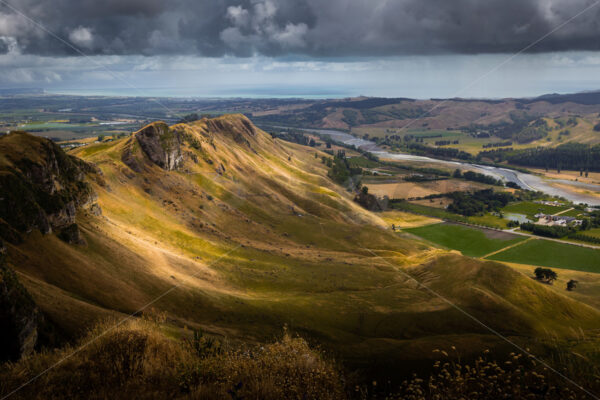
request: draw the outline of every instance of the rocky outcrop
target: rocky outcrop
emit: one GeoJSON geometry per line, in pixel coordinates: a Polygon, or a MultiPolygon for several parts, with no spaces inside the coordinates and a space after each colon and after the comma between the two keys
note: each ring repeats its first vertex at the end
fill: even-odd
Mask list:
{"type": "Polygon", "coordinates": [[[361,192],[355,196],[354,201],[360,205],[364,208],[371,211],[385,211],[387,208],[389,200],[387,197],[382,198],[378,198],[372,194],[361,192]]]}
{"type": "Polygon", "coordinates": [[[62,229],[58,236],[62,240],[70,244],[76,244],[85,245],[86,242],[81,233],[78,225],[74,223],[62,229]]]}
{"type": "Polygon", "coordinates": [[[237,143],[244,144],[250,147],[249,137],[254,137],[256,134],[256,128],[248,118],[241,114],[234,114],[215,118],[206,121],[209,132],[231,135],[237,143]]]}
{"type": "Polygon", "coordinates": [[[43,320],[43,316],[27,291],[18,280],[15,272],[6,265],[4,253],[0,255],[0,361],[14,361],[27,356],[33,352],[38,342],[38,329],[43,320]]]}
{"type": "Polygon", "coordinates": [[[79,209],[90,209],[96,214],[98,213],[97,196],[91,185],[85,179],[86,175],[93,175],[98,183],[103,181],[100,170],[94,166],[67,154],[52,141],[22,132],[13,132],[0,138],[0,236],[10,242],[15,243],[21,241],[21,235],[37,229],[44,233],[60,230],[74,224],[76,214],[79,209]]]}
{"type": "Polygon", "coordinates": [[[178,131],[172,130],[164,122],[156,122],[147,126],[134,134],[143,151],[152,162],[162,168],[169,171],[177,169],[182,165],[184,160],[181,148],[183,140],[182,134],[178,131]]]}

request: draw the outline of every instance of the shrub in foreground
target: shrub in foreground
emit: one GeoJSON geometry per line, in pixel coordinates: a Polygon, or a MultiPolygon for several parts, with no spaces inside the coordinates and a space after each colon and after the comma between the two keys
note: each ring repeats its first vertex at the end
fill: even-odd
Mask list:
{"type": "Polygon", "coordinates": [[[11,398],[36,399],[66,398],[97,399],[184,398],[220,399],[338,399],[344,397],[340,376],[333,364],[326,361],[301,338],[292,338],[287,332],[280,341],[260,347],[250,347],[243,349],[222,349],[218,346],[208,345],[212,341],[183,340],[171,339],[164,335],[156,324],[144,321],[133,321],[115,328],[100,336],[110,325],[100,326],[93,330],[77,345],[36,355],[13,364],[6,364],[0,374],[0,396],[6,395],[40,373],[51,367],[47,372],[14,394],[11,398]],[[75,349],[86,343],[90,343],[74,354],[75,349]]]}
{"type": "MultiPolygon", "coordinates": [[[[397,394],[388,398],[392,399],[415,400],[503,399],[537,399],[542,400],[584,399],[593,398],[584,391],[576,387],[531,357],[523,354],[510,353],[509,358],[502,362],[487,359],[489,351],[487,351],[470,365],[454,361],[437,361],[434,365],[434,371],[428,378],[422,379],[415,375],[409,380],[405,381],[397,394]]],[[[573,378],[588,391],[593,393],[599,386],[596,367],[592,370],[587,364],[576,361],[569,357],[558,360],[560,373],[573,378]]],[[[441,354],[448,356],[445,351],[435,350],[441,354]]]]}
{"type": "MultiPolygon", "coordinates": [[[[261,346],[223,347],[216,341],[198,334],[183,340],[166,337],[157,323],[136,320],[112,329],[107,325],[97,327],[77,345],[50,352],[40,353],[16,363],[4,365],[0,371],[0,398],[5,396],[40,373],[39,377],[10,397],[16,399],[161,399],[165,398],[206,399],[394,399],[421,400],[498,399],[586,399],[587,395],[529,356],[513,353],[503,362],[490,360],[488,351],[471,363],[461,363],[458,355],[450,357],[444,350],[434,350],[439,356],[428,377],[422,379],[416,375],[395,388],[379,389],[375,382],[365,385],[344,384],[343,376],[334,364],[325,360],[302,339],[292,337],[287,333],[277,342],[261,346]],[[73,353],[80,345],[88,343],[80,351],[73,353]]],[[[574,379],[592,393],[600,388],[599,370],[586,356],[563,352],[551,361],[561,373],[574,379]]]]}

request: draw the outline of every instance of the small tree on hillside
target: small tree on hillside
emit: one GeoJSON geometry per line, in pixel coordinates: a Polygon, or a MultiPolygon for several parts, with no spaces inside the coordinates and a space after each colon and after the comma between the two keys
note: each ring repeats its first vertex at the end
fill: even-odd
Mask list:
{"type": "Polygon", "coordinates": [[[537,280],[550,284],[552,284],[553,281],[557,279],[557,274],[553,270],[546,268],[539,267],[534,270],[534,273],[537,280]]]}
{"type": "Polygon", "coordinates": [[[567,282],[566,290],[571,291],[575,289],[578,283],[578,281],[572,279],[567,282]]]}
{"type": "Polygon", "coordinates": [[[534,273],[537,280],[542,281],[544,280],[545,272],[544,274],[545,269],[540,267],[539,267],[534,270],[534,273]]]}

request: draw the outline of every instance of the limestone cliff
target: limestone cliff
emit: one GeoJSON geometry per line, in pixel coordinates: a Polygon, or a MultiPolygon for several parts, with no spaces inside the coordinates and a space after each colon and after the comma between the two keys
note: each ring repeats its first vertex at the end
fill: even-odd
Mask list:
{"type": "Polygon", "coordinates": [[[178,131],[171,130],[164,122],[155,122],[143,128],[135,133],[135,137],[139,143],[141,148],[151,161],[165,170],[174,170],[180,167],[183,162],[183,157],[181,147],[183,139],[178,131]]]}

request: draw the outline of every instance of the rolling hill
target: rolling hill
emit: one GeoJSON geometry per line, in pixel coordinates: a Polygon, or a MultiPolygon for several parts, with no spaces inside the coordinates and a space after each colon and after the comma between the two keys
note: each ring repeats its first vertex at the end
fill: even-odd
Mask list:
{"type": "Polygon", "coordinates": [[[416,139],[421,143],[431,147],[455,148],[475,156],[480,152],[556,146],[566,143],[600,144],[600,105],[598,92],[564,95],[550,95],[533,98],[479,99],[463,99],[459,98],[422,100],[402,98],[376,98],[364,97],[315,101],[311,104],[300,104],[296,107],[282,106],[248,113],[259,125],[275,131],[281,127],[334,129],[348,132],[357,137],[370,139],[393,150],[406,152],[410,150],[410,143],[416,139]]]}
{"type": "Polygon", "coordinates": [[[434,249],[412,236],[394,234],[377,214],[366,211],[352,201],[353,195],[327,178],[327,167],[319,160],[327,154],[273,138],[240,114],[169,126],[157,121],[125,138],[79,147],[66,155],[48,141],[19,132],[0,137],[0,149],[6,172],[22,178],[22,186],[38,188],[30,178],[42,145],[65,162],[57,165],[50,190],[76,205],[68,227],[75,223],[81,240],[65,240],[63,224],[53,229],[40,229],[36,221],[21,229],[9,220],[5,225],[19,234],[19,241],[5,236],[7,262],[46,318],[67,338],[77,338],[98,321],[137,312],[166,314],[165,325],[176,331],[187,327],[241,342],[262,343],[278,335],[284,326],[334,353],[349,369],[362,368],[397,377],[434,357],[432,350],[455,346],[463,357],[473,357],[486,349],[507,353],[511,346],[444,300],[448,300],[496,331],[543,354],[551,347],[577,339],[582,331],[591,337],[600,326],[600,311],[563,295],[502,264],[477,260],[434,249]],[[79,191],[67,187],[85,191],[93,201],[76,201],[79,191]],[[421,282],[441,297],[415,282],[421,282]],[[64,169],[78,173],[63,174],[64,169]]]}

